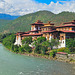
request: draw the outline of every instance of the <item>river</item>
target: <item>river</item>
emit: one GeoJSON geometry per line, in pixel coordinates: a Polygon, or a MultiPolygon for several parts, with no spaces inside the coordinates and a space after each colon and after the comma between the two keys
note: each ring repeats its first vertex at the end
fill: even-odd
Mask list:
{"type": "Polygon", "coordinates": [[[45,59],[34,57],[26,56],[13,53],[9,51],[1,44],[0,45],[0,75],[75,75],[75,65],[74,64],[70,64],[56,61],[52,61],[52,60],[45,59]]]}

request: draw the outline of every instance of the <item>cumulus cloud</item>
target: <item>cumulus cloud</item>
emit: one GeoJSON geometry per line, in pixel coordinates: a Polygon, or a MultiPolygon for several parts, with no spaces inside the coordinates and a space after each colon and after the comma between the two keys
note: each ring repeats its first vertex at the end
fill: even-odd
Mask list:
{"type": "Polygon", "coordinates": [[[53,2],[52,2],[48,5],[44,3],[38,3],[34,0],[0,0],[0,13],[4,13],[12,15],[23,15],[35,12],[41,10],[47,10],[52,12],[56,14],[62,12],[62,11],[66,11],[75,12],[75,1],[72,1],[60,2],[59,1],[55,3],[53,2]]]}

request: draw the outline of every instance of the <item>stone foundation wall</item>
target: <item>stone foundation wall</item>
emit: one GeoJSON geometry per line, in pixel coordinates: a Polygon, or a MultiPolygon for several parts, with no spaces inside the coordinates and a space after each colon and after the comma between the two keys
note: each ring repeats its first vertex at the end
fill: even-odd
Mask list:
{"type": "Polygon", "coordinates": [[[75,63],[75,54],[62,55],[63,54],[56,54],[56,59],[59,61],[69,62],[74,61],[73,63],[75,63]]]}
{"type": "Polygon", "coordinates": [[[75,54],[68,54],[68,58],[71,59],[75,60],[75,54]]]}
{"type": "Polygon", "coordinates": [[[59,59],[67,59],[69,57],[67,55],[57,54],[56,53],[56,58],[59,59]]]}

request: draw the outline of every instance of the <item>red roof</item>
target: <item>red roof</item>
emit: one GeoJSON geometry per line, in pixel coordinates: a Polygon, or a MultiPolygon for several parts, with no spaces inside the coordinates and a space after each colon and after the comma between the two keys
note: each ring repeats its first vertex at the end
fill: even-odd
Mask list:
{"type": "Polygon", "coordinates": [[[32,24],[29,25],[43,25],[43,21],[42,23],[40,20],[36,20],[38,21],[32,24]]]}
{"type": "Polygon", "coordinates": [[[52,25],[53,25],[55,24],[50,22],[52,21],[47,21],[49,22],[45,24],[44,22],[44,25],[49,25],[47,24],[52,25]]]}
{"type": "Polygon", "coordinates": [[[66,24],[75,24],[75,20],[72,20],[74,21],[63,23],[66,24]]]}
{"type": "Polygon", "coordinates": [[[41,33],[37,33],[33,34],[24,34],[21,36],[41,36],[43,34],[41,33]]]}
{"type": "Polygon", "coordinates": [[[17,35],[28,34],[28,32],[19,32],[14,35],[17,35]]]}
{"type": "MultiPolygon", "coordinates": [[[[75,33],[75,31],[58,31],[59,32],[70,33],[75,33]]],[[[53,30],[51,31],[43,31],[43,33],[48,33],[49,32],[49,33],[57,31],[57,30],[53,30]]]]}
{"type": "Polygon", "coordinates": [[[43,25],[43,23],[32,23],[34,24],[29,24],[32,25],[43,25]]]}
{"type": "Polygon", "coordinates": [[[52,32],[54,32],[58,30],[53,30],[51,31],[43,31],[43,33],[52,32]]]}
{"type": "Polygon", "coordinates": [[[68,53],[62,52],[57,52],[57,54],[61,54],[66,55],[68,53]]]}
{"type": "Polygon", "coordinates": [[[30,32],[41,31],[41,29],[39,30],[31,30],[30,32]]]}
{"type": "Polygon", "coordinates": [[[56,26],[57,28],[62,27],[75,27],[75,24],[68,24],[68,25],[56,26]]]}
{"type": "MultiPolygon", "coordinates": [[[[48,25],[49,23],[44,23],[44,25],[48,25]]],[[[51,25],[55,25],[52,23],[49,24],[51,25]]]]}
{"type": "Polygon", "coordinates": [[[29,33],[30,31],[26,32],[24,33],[29,33]]]}
{"type": "Polygon", "coordinates": [[[75,33],[75,31],[63,31],[61,32],[68,33],[75,33]]]}

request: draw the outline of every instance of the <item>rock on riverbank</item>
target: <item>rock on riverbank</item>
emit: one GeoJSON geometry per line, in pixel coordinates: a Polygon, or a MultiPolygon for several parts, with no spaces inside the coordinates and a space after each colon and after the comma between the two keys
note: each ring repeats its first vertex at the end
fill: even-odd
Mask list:
{"type": "Polygon", "coordinates": [[[75,54],[56,54],[56,59],[59,61],[67,62],[75,64],[75,54]]]}
{"type": "Polygon", "coordinates": [[[39,54],[32,54],[28,53],[30,54],[25,53],[23,54],[21,55],[23,55],[35,57],[44,58],[51,60],[55,60],[65,62],[73,64],[75,64],[75,54],[65,54],[67,55],[60,54],[56,54],[56,56],[54,58],[46,55],[43,55],[43,56],[39,54]]]}

